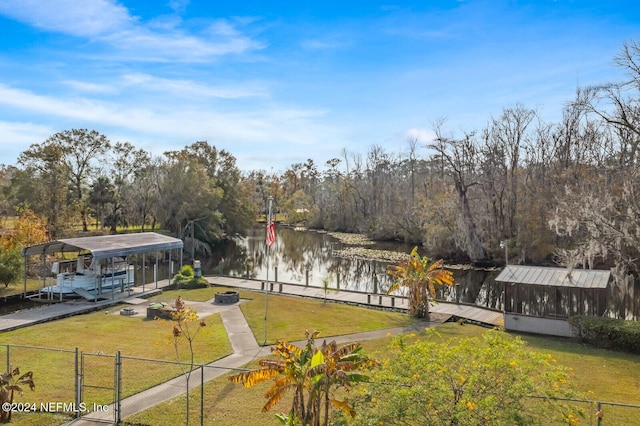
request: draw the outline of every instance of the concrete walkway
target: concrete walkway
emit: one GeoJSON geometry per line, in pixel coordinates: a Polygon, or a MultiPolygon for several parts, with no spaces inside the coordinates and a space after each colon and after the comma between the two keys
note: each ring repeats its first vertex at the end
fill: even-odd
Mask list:
{"type": "Polygon", "coordinates": [[[116,293],[114,300],[100,300],[96,302],[90,301],[83,298],[67,301],[48,304],[36,308],[20,310],[13,313],[0,316],[0,331],[9,331],[20,328],[93,311],[102,309],[106,307],[124,303],[137,304],[144,298],[160,293],[161,289],[169,285],[169,280],[158,281],[157,288],[154,282],[145,286],[135,287],[124,293],[116,293]]]}

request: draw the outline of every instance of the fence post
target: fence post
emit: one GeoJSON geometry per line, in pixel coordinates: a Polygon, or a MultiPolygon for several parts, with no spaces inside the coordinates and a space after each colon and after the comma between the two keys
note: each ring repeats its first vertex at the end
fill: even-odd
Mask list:
{"type": "Polygon", "coordinates": [[[600,426],[602,425],[602,419],[604,414],[602,410],[602,407],[601,402],[597,402],[597,410],[596,414],[597,420],[597,425],[600,426]]]}
{"type": "Polygon", "coordinates": [[[115,420],[115,424],[120,424],[121,420],[121,381],[122,377],[121,372],[121,352],[119,349],[116,354],[115,364],[116,396],[116,405],[115,420]]]}
{"type": "Polygon", "coordinates": [[[10,346],[8,343],[6,346],[6,372],[7,374],[10,373],[11,369],[10,358],[10,346]]]}
{"type": "MultiPolygon", "coordinates": [[[[75,398],[76,408],[80,407],[82,402],[81,389],[81,377],[79,365],[79,350],[77,346],[75,349],[75,368],[75,398]]],[[[79,409],[77,409],[76,418],[82,418],[82,411],[79,409]]]]}
{"type": "Polygon", "coordinates": [[[201,373],[200,394],[200,425],[202,426],[204,423],[204,370],[205,366],[203,363],[200,368],[201,368],[201,373]]]}
{"type": "Polygon", "coordinates": [[[275,269],[275,277],[274,281],[278,282],[278,266],[275,266],[274,271],[275,269]]]}
{"type": "Polygon", "coordinates": [[[83,394],[84,388],[83,390],[84,376],[84,356],[83,352],[78,353],[80,357],[79,378],[79,395],[81,402],[83,399],[83,394]]]}

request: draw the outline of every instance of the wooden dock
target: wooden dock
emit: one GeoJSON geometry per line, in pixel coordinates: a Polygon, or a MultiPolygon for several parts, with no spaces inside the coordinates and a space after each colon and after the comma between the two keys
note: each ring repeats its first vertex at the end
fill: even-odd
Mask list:
{"type": "Polygon", "coordinates": [[[434,313],[446,314],[475,323],[483,325],[502,326],[504,323],[503,313],[496,311],[474,306],[440,302],[431,307],[430,311],[434,313]]]}
{"type": "MultiPolygon", "coordinates": [[[[325,293],[323,288],[287,283],[264,282],[264,281],[222,276],[206,277],[211,284],[257,291],[267,291],[271,293],[292,295],[311,298],[357,305],[372,308],[388,309],[407,312],[408,307],[407,297],[402,296],[390,296],[383,294],[372,294],[331,288],[325,293]]],[[[497,311],[471,305],[463,305],[452,303],[440,302],[431,307],[430,312],[447,315],[482,325],[495,327],[503,325],[503,313],[497,311]]]]}

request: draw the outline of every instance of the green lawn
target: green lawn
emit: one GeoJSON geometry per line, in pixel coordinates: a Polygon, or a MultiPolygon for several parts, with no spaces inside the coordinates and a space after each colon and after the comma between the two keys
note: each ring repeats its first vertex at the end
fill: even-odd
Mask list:
{"type": "MultiPolygon", "coordinates": [[[[329,336],[335,336],[410,325],[415,320],[405,314],[358,307],[344,304],[327,302],[298,297],[269,295],[267,311],[267,344],[273,344],[277,339],[289,341],[296,341],[304,339],[305,330],[317,330],[321,332],[320,337],[329,336]]],[[[241,309],[258,342],[264,342],[265,297],[264,293],[254,292],[240,292],[241,296],[248,298],[249,302],[241,304],[241,309]]]]}
{"type": "MultiPolygon", "coordinates": [[[[120,348],[125,355],[170,360],[176,359],[173,348],[168,342],[170,331],[168,323],[111,315],[104,310],[2,334],[2,343],[23,344],[71,349],[76,348],[96,354],[112,354],[120,348]]],[[[640,405],[640,356],[590,348],[567,339],[523,335],[532,350],[550,354],[561,364],[574,370],[570,383],[573,389],[596,400],[640,405]]],[[[268,339],[271,343],[277,338],[290,341],[303,340],[305,329],[319,329],[323,337],[405,325],[413,321],[405,315],[295,297],[269,295],[268,339]]],[[[265,424],[279,424],[272,413],[260,413],[268,384],[249,389],[228,382],[225,376],[205,384],[205,425],[265,424]]],[[[72,401],[73,354],[12,348],[11,356],[21,368],[34,370],[38,388],[36,393],[27,392],[19,401],[72,401]]],[[[231,351],[219,315],[208,318],[207,334],[198,339],[197,362],[209,362],[231,351]]],[[[185,400],[183,396],[127,419],[130,425],[180,424],[184,422],[185,400]]],[[[164,366],[155,372],[154,365],[141,361],[125,360],[124,368],[132,375],[125,375],[126,394],[143,389],[151,375],[156,382],[181,373],[174,367],[164,366]]],[[[240,290],[240,295],[245,301],[241,307],[258,341],[264,339],[264,293],[240,290]]],[[[640,425],[640,409],[605,407],[605,425],[640,425]]],[[[221,287],[193,290],[170,290],[152,299],[171,302],[180,294],[185,300],[206,301],[214,297],[215,292],[229,290],[221,287]]],[[[482,334],[486,329],[477,326],[450,323],[439,326],[440,339],[459,339],[482,334]]],[[[365,352],[379,359],[384,359],[391,337],[362,342],[365,352]]],[[[59,417],[40,415],[24,415],[17,424],[60,424],[59,417]]],[[[199,421],[199,389],[191,393],[191,422],[199,421]]],[[[274,412],[286,411],[288,403],[285,397],[274,412]]],[[[107,378],[112,372],[112,363],[103,366],[107,378]]],[[[595,424],[594,418],[587,418],[583,424],[595,424]]],[[[111,312],[119,311],[120,306],[105,310],[111,312]]],[[[101,357],[88,358],[99,364],[101,357]]],[[[0,345],[0,360],[5,355],[0,345]]],[[[425,338],[421,332],[415,338],[425,338]]]]}
{"type": "MultiPolygon", "coordinates": [[[[171,340],[171,324],[135,317],[117,315],[123,305],[91,313],[3,333],[1,343],[55,348],[73,351],[77,347],[83,352],[93,354],[85,357],[89,370],[98,373],[92,378],[86,378],[90,385],[108,387],[113,385],[113,358],[105,355],[114,355],[119,348],[124,356],[147,358],[172,361],[176,359],[171,340]]],[[[270,295],[269,300],[270,307],[269,326],[271,335],[287,340],[303,340],[305,327],[326,330],[323,335],[340,334],[406,325],[414,320],[402,314],[358,308],[300,298],[270,295]],[[316,312],[322,315],[299,321],[296,316],[316,312]]],[[[73,381],[74,353],[11,347],[12,365],[34,371],[37,390],[34,394],[28,392],[19,400],[25,402],[56,401],[73,402],[74,388],[73,381]]],[[[125,359],[123,365],[124,397],[181,374],[179,367],[172,365],[125,359]]],[[[207,317],[207,325],[203,335],[196,340],[196,363],[208,363],[231,352],[231,348],[219,315],[207,317]]],[[[250,291],[240,291],[241,297],[247,301],[242,304],[258,341],[263,340],[264,294],[250,291]]],[[[216,292],[230,290],[221,286],[201,289],[166,291],[149,299],[171,303],[180,295],[187,301],[203,302],[212,299],[216,292]]],[[[14,424],[60,424],[59,417],[40,414],[16,416],[14,424]]],[[[86,390],[84,402],[108,403],[110,391],[86,390]]],[[[0,359],[5,359],[4,347],[0,346],[0,359]]]]}
{"type": "MultiPolygon", "coordinates": [[[[28,327],[2,334],[2,344],[9,344],[54,348],[73,351],[77,348],[87,354],[84,358],[86,369],[85,385],[113,388],[114,355],[119,349],[124,357],[122,366],[123,388],[123,397],[132,395],[181,374],[180,367],[174,364],[154,362],[125,358],[132,357],[176,361],[176,353],[172,341],[172,327],[170,323],[152,320],[141,317],[130,317],[119,315],[122,305],[95,312],[28,327]]],[[[51,401],[74,402],[74,383],[75,353],[18,347],[10,347],[11,366],[19,366],[22,372],[32,370],[37,388],[35,392],[28,391],[21,397],[17,397],[15,401],[39,403],[51,401]]],[[[208,363],[232,353],[231,346],[220,317],[216,314],[206,318],[207,325],[194,342],[195,363],[208,363]]],[[[114,390],[86,388],[83,402],[106,404],[110,402],[114,390]]],[[[16,415],[17,424],[47,424],[50,415],[16,415]]],[[[187,360],[187,349],[184,344],[180,346],[183,361],[187,360]]],[[[6,359],[5,346],[0,346],[0,359],[6,359]]]]}
{"type": "MultiPolygon", "coordinates": [[[[278,339],[289,341],[303,340],[305,330],[320,330],[321,336],[334,336],[411,325],[415,320],[405,314],[394,312],[356,307],[344,304],[326,302],[305,298],[270,294],[268,299],[267,318],[267,344],[273,344],[278,339]]],[[[265,294],[261,292],[216,286],[209,288],[190,290],[170,290],[151,298],[151,300],[170,301],[181,295],[185,300],[206,301],[214,298],[216,292],[238,291],[243,302],[240,307],[256,339],[261,344],[264,340],[265,294]]]]}
{"type": "MultiPolygon", "coordinates": [[[[531,350],[551,354],[560,364],[573,369],[573,374],[570,383],[575,391],[586,395],[589,399],[640,405],[640,356],[590,348],[567,339],[560,339],[523,335],[531,350]]],[[[262,413],[261,409],[265,402],[264,393],[271,383],[262,384],[253,388],[245,388],[238,384],[229,383],[224,376],[205,384],[205,425],[228,426],[243,424],[279,425],[273,414],[287,411],[291,399],[285,398],[272,412],[262,413]]],[[[125,424],[138,426],[159,424],[167,419],[176,424],[184,422],[184,396],[126,419],[125,424]]],[[[640,409],[613,407],[604,405],[605,419],[603,424],[627,426],[640,425],[640,409]]],[[[461,339],[482,334],[487,329],[471,325],[460,325],[456,323],[446,323],[437,327],[440,337],[434,337],[444,342],[450,339],[461,339]]],[[[392,337],[387,337],[361,343],[368,354],[383,360],[392,337]]],[[[199,422],[200,413],[198,392],[193,392],[191,402],[191,422],[199,422]]],[[[587,404],[580,404],[586,411],[588,416],[580,424],[596,424],[595,418],[591,415],[596,411],[587,404]]],[[[424,339],[425,335],[419,332],[415,338],[424,339]]],[[[246,368],[255,368],[257,364],[253,363],[246,368]]],[[[541,419],[545,425],[544,414],[541,412],[541,419]]],[[[535,399],[530,402],[535,405],[535,399]]]]}
{"type": "MultiPolygon", "coordinates": [[[[18,294],[22,294],[24,291],[24,282],[22,279],[18,281],[20,282],[10,283],[6,288],[4,285],[0,285],[0,297],[4,297],[13,295],[18,294]]],[[[27,281],[27,292],[32,291],[37,291],[38,289],[43,287],[42,280],[35,279],[30,277],[27,281]]],[[[47,285],[51,285],[55,284],[51,278],[47,283],[47,285]]]]}

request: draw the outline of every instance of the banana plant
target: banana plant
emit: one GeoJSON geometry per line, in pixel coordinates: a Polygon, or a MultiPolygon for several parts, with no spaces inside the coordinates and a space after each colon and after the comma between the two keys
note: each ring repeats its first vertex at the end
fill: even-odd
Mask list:
{"type": "Polygon", "coordinates": [[[0,402],[1,406],[0,411],[0,422],[4,423],[10,421],[12,412],[11,410],[5,410],[5,403],[12,404],[14,399],[15,392],[17,392],[21,395],[24,393],[23,385],[27,385],[33,392],[35,389],[35,384],[33,378],[33,371],[28,371],[27,373],[20,375],[20,369],[17,367],[12,370],[4,374],[0,375],[0,402]]]}

